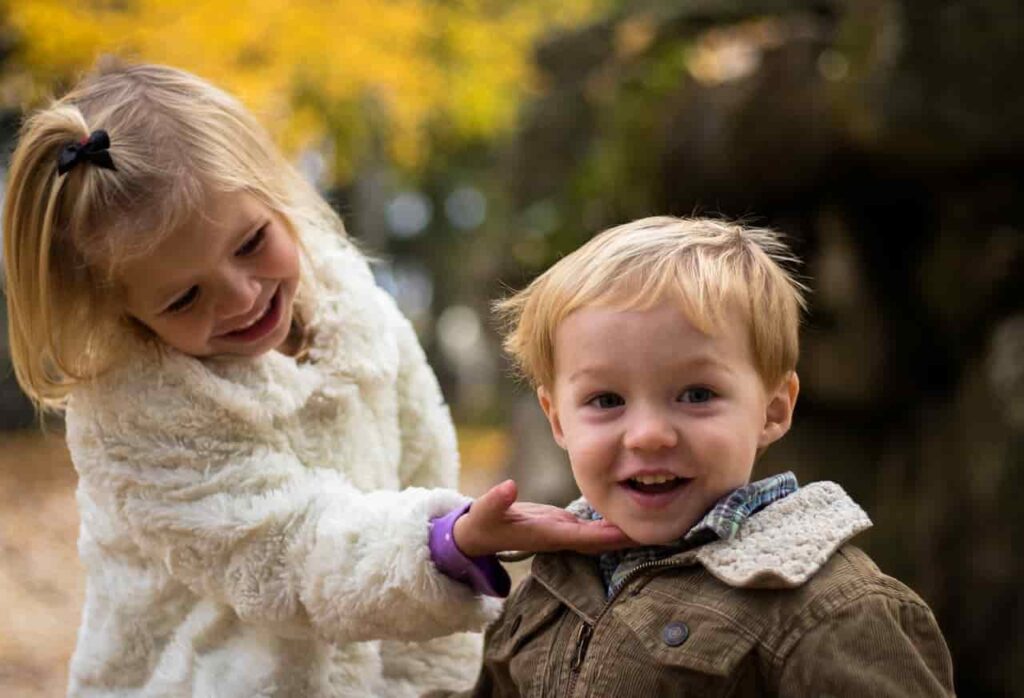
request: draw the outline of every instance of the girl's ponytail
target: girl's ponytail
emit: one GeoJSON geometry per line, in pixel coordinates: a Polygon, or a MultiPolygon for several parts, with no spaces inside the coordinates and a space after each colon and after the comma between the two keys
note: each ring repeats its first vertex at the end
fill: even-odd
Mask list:
{"type": "Polygon", "coordinates": [[[10,166],[3,214],[4,262],[10,348],[16,376],[25,393],[41,408],[61,408],[72,384],[90,377],[95,369],[94,350],[102,342],[110,321],[100,289],[103,284],[80,256],[72,239],[72,222],[82,225],[82,215],[95,208],[95,198],[103,188],[96,179],[111,175],[94,167],[77,167],[63,175],[58,173],[57,160],[63,148],[89,137],[89,126],[78,107],[65,103],[37,112],[25,121],[10,166]]]}

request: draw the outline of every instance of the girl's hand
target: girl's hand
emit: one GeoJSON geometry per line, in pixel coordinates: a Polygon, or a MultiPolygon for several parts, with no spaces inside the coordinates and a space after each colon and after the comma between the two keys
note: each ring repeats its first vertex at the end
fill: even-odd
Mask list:
{"type": "Polygon", "coordinates": [[[491,489],[474,502],[468,512],[456,521],[453,531],[456,545],[465,556],[473,557],[507,551],[543,552],[561,550],[573,550],[584,553],[598,553],[630,546],[633,542],[614,525],[604,521],[583,521],[563,509],[557,507],[532,503],[516,502],[517,489],[513,480],[507,480],[491,489]]]}

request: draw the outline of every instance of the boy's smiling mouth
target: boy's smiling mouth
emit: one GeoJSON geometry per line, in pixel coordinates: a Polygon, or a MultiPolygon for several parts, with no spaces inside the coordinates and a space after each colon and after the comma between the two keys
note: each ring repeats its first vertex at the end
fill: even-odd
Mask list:
{"type": "Polygon", "coordinates": [[[682,489],[693,478],[687,478],[664,472],[657,473],[646,473],[638,474],[621,481],[620,485],[632,492],[642,496],[663,495],[674,493],[682,489]]]}

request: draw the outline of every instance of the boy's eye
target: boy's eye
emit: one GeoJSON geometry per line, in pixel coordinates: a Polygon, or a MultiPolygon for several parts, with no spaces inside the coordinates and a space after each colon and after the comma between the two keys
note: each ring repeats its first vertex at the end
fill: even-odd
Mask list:
{"type": "Polygon", "coordinates": [[[193,286],[181,296],[165,308],[164,312],[173,314],[181,312],[190,307],[197,297],[199,292],[198,286],[193,286]]]}
{"type": "Polygon", "coordinates": [[[603,393],[591,399],[588,403],[601,409],[609,409],[621,406],[624,404],[624,400],[619,395],[612,393],[603,393]]]}
{"type": "Polygon", "coordinates": [[[683,391],[679,398],[679,402],[690,403],[705,403],[711,400],[716,394],[709,388],[698,387],[696,388],[689,388],[683,391]]]}
{"type": "Polygon", "coordinates": [[[250,255],[256,252],[260,247],[265,237],[266,225],[257,231],[254,235],[244,242],[242,246],[237,249],[235,254],[238,258],[250,255]]]}

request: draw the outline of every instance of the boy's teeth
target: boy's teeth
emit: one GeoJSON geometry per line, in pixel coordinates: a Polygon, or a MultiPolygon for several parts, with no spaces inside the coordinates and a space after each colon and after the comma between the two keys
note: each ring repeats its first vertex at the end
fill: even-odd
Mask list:
{"type": "Polygon", "coordinates": [[[640,484],[649,485],[662,484],[671,480],[677,479],[675,476],[658,474],[660,475],[646,475],[636,476],[630,479],[640,484]]]}

